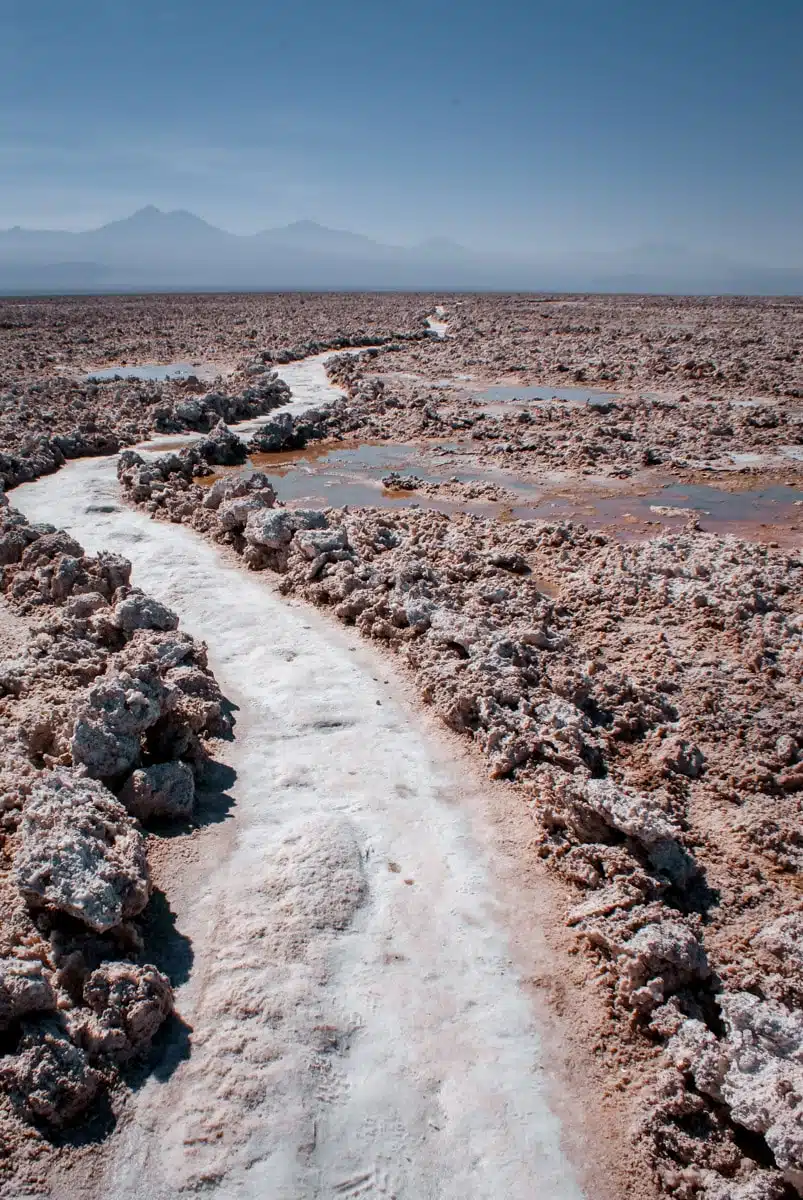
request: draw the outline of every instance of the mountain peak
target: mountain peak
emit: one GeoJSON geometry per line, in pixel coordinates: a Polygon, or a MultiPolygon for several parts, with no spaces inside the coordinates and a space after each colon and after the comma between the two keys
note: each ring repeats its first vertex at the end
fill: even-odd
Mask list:
{"type": "Polygon", "coordinates": [[[146,235],[174,237],[185,235],[220,239],[227,236],[223,231],[207,222],[195,214],[183,209],[164,211],[153,205],[146,205],[128,216],[109,222],[92,231],[92,235],[118,235],[122,237],[129,235],[146,235]]]}

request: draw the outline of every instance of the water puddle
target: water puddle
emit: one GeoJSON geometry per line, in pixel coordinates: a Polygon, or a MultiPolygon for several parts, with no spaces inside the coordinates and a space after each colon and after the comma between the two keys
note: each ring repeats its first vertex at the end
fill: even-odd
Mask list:
{"type": "Polygon", "coordinates": [[[658,527],[678,528],[691,518],[697,519],[703,529],[797,542],[803,517],[803,490],[783,484],[731,492],[704,485],[683,485],[672,482],[637,493],[604,489],[570,490],[524,480],[512,473],[475,466],[466,467],[423,444],[340,443],[312,446],[302,451],[254,454],[245,467],[222,469],[198,483],[206,484],[228,474],[264,472],[282,502],[313,507],[417,507],[449,514],[459,512],[505,520],[575,519],[595,528],[614,527],[628,537],[651,536],[658,527]],[[441,494],[429,495],[425,490],[386,488],[382,481],[391,472],[415,476],[422,484],[441,485],[441,494]],[[493,484],[509,493],[504,499],[466,499],[456,485],[493,484]]]}
{"type": "Polygon", "coordinates": [[[85,376],[86,381],[97,382],[119,379],[135,379],[143,381],[162,382],[171,379],[185,379],[194,377],[202,381],[210,381],[218,377],[231,373],[231,368],[220,365],[182,362],[174,362],[165,364],[142,364],[136,365],[118,364],[95,370],[85,376]]]}
{"type": "MultiPolygon", "coordinates": [[[[702,485],[686,486],[668,483],[640,494],[587,485],[585,491],[524,480],[511,473],[464,461],[461,442],[445,445],[332,442],[295,452],[255,454],[245,467],[225,468],[198,482],[205,484],[230,473],[265,472],[282,502],[313,507],[416,507],[448,514],[461,512],[504,520],[574,519],[596,528],[615,529],[623,538],[651,537],[660,527],[677,528],[692,516],[706,529],[737,533],[741,536],[798,544],[803,516],[803,491],[783,484],[761,489],[727,491],[702,485]],[[381,480],[392,472],[416,476],[423,484],[444,485],[435,496],[419,490],[388,490],[381,480]],[[509,493],[503,498],[466,499],[465,489],[454,485],[493,484],[509,493]]],[[[235,426],[245,439],[280,412],[296,415],[330,404],[345,393],[326,376],[325,364],[333,352],[326,351],[301,361],[282,365],[277,370],[291,388],[292,400],[278,410],[235,426]]],[[[465,395],[495,403],[502,410],[516,404],[561,402],[578,405],[610,402],[616,394],[575,387],[560,388],[495,385],[465,395]]],[[[161,453],[194,443],[201,434],[162,435],[141,448],[147,453],[161,453]]]]}
{"type": "Polygon", "coordinates": [[[557,388],[545,386],[493,385],[472,393],[472,398],[496,404],[532,403],[543,404],[555,401],[581,406],[606,404],[620,398],[617,394],[591,389],[573,387],[557,388]]]}

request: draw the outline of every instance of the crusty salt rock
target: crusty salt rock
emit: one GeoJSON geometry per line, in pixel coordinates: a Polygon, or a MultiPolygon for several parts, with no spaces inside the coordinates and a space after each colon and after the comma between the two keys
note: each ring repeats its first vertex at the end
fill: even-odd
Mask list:
{"type": "Polygon", "coordinates": [[[182,631],[143,630],[135,631],[128,642],[114,655],[113,664],[117,669],[138,671],[143,664],[153,663],[159,672],[163,672],[189,660],[199,662],[205,668],[207,660],[205,646],[182,631]]]}
{"type": "Polygon", "coordinates": [[[113,624],[127,634],[139,629],[175,630],[179,623],[178,616],[170,609],[152,597],[146,595],[137,589],[132,589],[128,596],[115,605],[112,616],[113,624]]]}
{"type": "Polygon", "coordinates": [[[713,1172],[707,1172],[701,1196],[705,1200],[784,1200],[788,1195],[788,1189],[784,1184],[782,1176],[777,1172],[755,1168],[746,1179],[738,1180],[724,1177],[713,1172]]]}
{"type": "Polygon", "coordinates": [[[71,596],[64,605],[64,610],[67,615],[82,620],[88,619],[96,613],[109,608],[107,599],[98,592],[86,592],[71,596]]]}
{"type": "Polygon", "coordinates": [[[654,798],[607,779],[589,779],[579,787],[571,782],[559,783],[555,790],[560,814],[581,840],[607,842],[616,834],[632,837],[646,848],[675,837],[678,831],[654,798]]]}
{"type": "Polygon", "coordinates": [[[245,539],[250,545],[273,550],[278,550],[290,544],[296,531],[296,526],[291,513],[285,509],[275,509],[265,512],[255,512],[249,515],[245,528],[245,539]]]}
{"type": "Polygon", "coordinates": [[[305,440],[296,430],[296,421],[290,413],[279,413],[269,421],[260,426],[253,434],[248,444],[250,452],[272,452],[303,447],[305,440]]]}
{"type": "Polygon", "coordinates": [[[251,493],[259,493],[264,501],[263,507],[271,507],[275,500],[275,493],[267,476],[261,472],[255,472],[246,478],[239,475],[225,477],[217,480],[207,489],[202,502],[202,507],[208,510],[217,510],[224,501],[246,496],[251,493]]]}
{"type": "Polygon", "coordinates": [[[799,982],[803,980],[803,912],[798,911],[785,914],[763,928],[753,939],[755,945],[768,951],[779,960],[779,966],[785,974],[796,975],[799,982]]]}
{"type": "Polygon", "coordinates": [[[797,761],[799,754],[799,748],[798,739],[789,734],[785,733],[779,736],[776,741],[775,748],[776,753],[781,762],[787,766],[791,766],[797,761]]]}
{"type": "Polygon", "coordinates": [[[297,533],[294,544],[306,558],[312,560],[323,554],[328,554],[348,548],[348,539],[346,530],[340,527],[320,530],[310,529],[303,529],[297,533]]]}
{"type": "Polygon", "coordinates": [[[230,716],[224,709],[224,698],[213,675],[197,666],[182,665],[165,672],[165,680],[174,695],[171,711],[175,718],[184,722],[194,733],[222,737],[231,733],[232,721],[230,716]]]}
{"type": "Polygon", "coordinates": [[[19,528],[11,527],[0,532],[0,566],[5,566],[19,562],[25,549],[28,544],[28,540],[19,528]]]}
{"type": "Polygon", "coordinates": [[[62,529],[54,533],[45,535],[39,538],[28,547],[22,557],[22,565],[24,569],[29,569],[45,561],[51,560],[61,553],[73,558],[79,559],[84,555],[83,547],[62,529]]]}
{"type": "Polygon", "coordinates": [[[711,974],[705,951],[694,931],[679,920],[663,920],[645,925],[624,942],[603,926],[596,926],[590,934],[590,940],[606,949],[614,959],[619,978],[618,993],[620,1000],[628,1007],[647,1013],[662,1003],[674,992],[685,986],[707,979],[711,974]]]}
{"type": "Polygon", "coordinates": [[[101,933],[118,925],[126,918],[139,914],[148,902],[150,888],[144,840],[123,805],[102,784],[66,767],[43,774],[36,782],[24,806],[21,827],[21,842],[14,861],[14,875],[18,888],[29,904],[61,910],[101,933]]]}
{"type": "Polygon", "coordinates": [[[116,733],[100,719],[85,713],[77,717],[70,742],[70,753],[74,764],[84,766],[93,777],[99,779],[111,779],[131,768],[138,761],[141,751],[140,736],[116,733]]]}
{"type": "Polygon", "coordinates": [[[134,765],[140,753],[140,735],[157,722],[169,705],[169,694],[153,666],[141,665],[134,668],[136,674],[126,671],[102,679],[90,689],[86,701],[77,713],[70,746],[74,764],[85,766],[94,778],[112,778],[134,765]]]}
{"type": "Polygon", "coordinates": [[[93,561],[97,564],[97,577],[100,582],[98,589],[102,594],[111,598],[118,588],[129,586],[132,570],[132,563],[123,556],[112,552],[100,551],[93,561]]]}
{"type": "Polygon", "coordinates": [[[194,397],[190,397],[175,404],[173,411],[177,420],[183,425],[193,428],[197,426],[202,420],[205,411],[203,402],[200,398],[194,397]]]}
{"type": "Polygon", "coordinates": [[[0,1030],[6,1030],[11,1023],[27,1013],[54,1010],[56,1006],[55,997],[51,986],[43,971],[42,962],[12,957],[0,958],[0,1030]]]}
{"type": "Polygon", "coordinates": [[[328,519],[324,513],[314,510],[304,510],[272,509],[265,512],[260,511],[250,514],[245,527],[245,540],[252,545],[272,550],[280,550],[291,542],[296,532],[303,529],[328,529],[328,519]]]}
{"type": "Polygon", "coordinates": [[[120,792],[120,799],[129,813],[144,822],[153,817],[185,818],[192,814],[195,796],[195,785],[193,772],[185,762],[177,761],[157,764],[147,768],[134,771],[120,792]]]}
{"type": "Polygon", "coordinates": [[[481,639],[483,631],[477,623],[462,615],[446,608],[438,608],[430,614],[429,637],[435,644],[448,645],[456,645],[468,654],[472,646],[481,639]]]}
{"type": "Polygon", "coordinates": [[[81,564],[77,558],[64,555],[59,555],[56,559],[49,562],[43,567],[37,567],[35,577],[40,593],[49,600],[56,603],[64,600],[71,595],[82,574],[81,564]]]}
{"type": "Polygon", "coordinates": [[[245,443],[220,419],[209,434],[200,441],[196,448],[199,455],[210,464],[219,465],[238,465],[245,462],[247,452],[245,443]]]}
{"type": "Polygon", "coordinates": [[[55,1021],[47,1021],[38,1025],[25,1028],[17,1053],[0,1058],[0,1083],[21,1115],[28,1121],[45,1123],[57,1129],[67,1125],[85,1111],[95,1098],[103,1085],[103,1077],[91,1067],[84,1051],[73,1044],[63,1027],[55,1021]]]}
{"type": "Polygon", "coordinates": [[[763,1135],[786,1179],[799,1190],[803,1185],[803,1014],[746,992],[724,993],[719,1000],[726,1035],[719,1039],[699,1021],[687,1021],[668,1045],[667,1054],[679,1068],[692,1074],[699,1090],[728,1106],[733,1120],[744,1128],[763,1135]]]}
{"type": "Polygon", "coordinates": [[[218,508],[218,518],[221,528],[227,531],[235,531],[243,529],[252,513],[256,513],[272,507],[275,499],[274,493],[257,491],[234,497],[225,499],[218,508]]]}
{"type": "Polygon", "coordinates": [[[557,788],[555,793],[563,799],[561,814],[581,840],[607,842],[615,833],[631,838],[642,846],[655,870],[671,879],[677,886],[684,886],[695,874],[694,862],[678,842],[679,831],[661,806],[659,794],[641,793],[607,779],[589,779],[579,789],[572,783],[557,788]]]}
{"type": "Polygon", "coordinates": [[[124,1063],[147,1052],[157,1031],[173,1011],[173,990],[167,977],[151,965],[138,965],[124,961],[103,963],[84,982],[83,999],[89,1011],[78,1009],[71,1020],[71,1031],[76,1042],[94,1059],[99,1056],[118,1064],[124,1063]]]}

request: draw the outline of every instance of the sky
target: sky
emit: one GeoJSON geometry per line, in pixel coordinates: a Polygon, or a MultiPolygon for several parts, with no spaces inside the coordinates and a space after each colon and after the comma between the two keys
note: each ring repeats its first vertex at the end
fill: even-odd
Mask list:
{"type": "Polygon", "coordinates": [[[246,233],[307,218],[397,244],[446,236],[473,248],[560,253],[670,243],[760,264],[803,265],[803,0],[402,0],[227,0],[0,0],[0,226],[88,229],[143,207],[185,208],[233,232],[246,233]]]}

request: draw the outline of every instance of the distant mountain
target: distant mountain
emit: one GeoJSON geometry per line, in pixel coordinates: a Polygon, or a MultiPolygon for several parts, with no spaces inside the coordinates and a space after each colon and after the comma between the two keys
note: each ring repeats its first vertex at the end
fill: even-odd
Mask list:
{"type": "Polygon", "coordinates": [[[146,206],[127,217],[110,222],[98,228],[76,236],[97,241],[147,241],[174,238],[181,240],[191,239],[219,243],[233,236],[188,211],[180,210],[164,212],[153,206],[146,206]]]}
{"type": "Polygon", "coordinates": [[[502,255],[472,251],[446,238],[434,237],[413,246],[388,245],[351,231],[333,229],[306,219],[251,235],[234,235],[185,210],[164,211],[149,205],[124,218],[84,232],[13,228],[0,231],[0,293],[137,290],[186,290],[393,289],[450,290],[617,291],[696,293],[803,293],[803,268],[778,268],[740,265],[713,254],[697,254],[679,246],[650,244],[615,253],[579,253],[556,256],[502,255]]]}
{"type": "Polygon", "coordinates": [[[255,240],[265,246],[288,248],[317,253],[351,254],[363,257],[381,257],[401,252],[401,248],[383,245],[363,235],[341,230],[332,229],[309,220],[301,220],[283,227],[267,229],[255,235],[255,240]]]}

